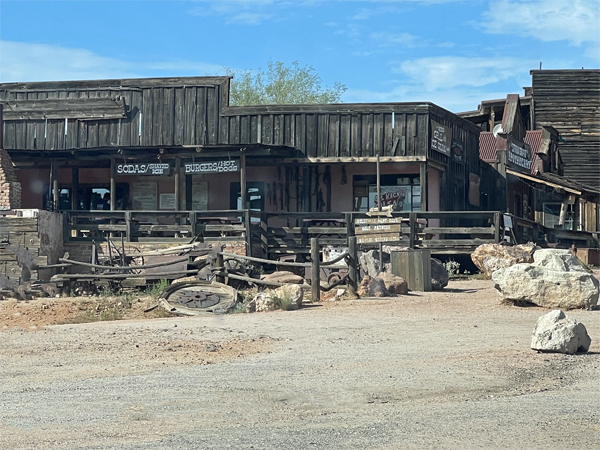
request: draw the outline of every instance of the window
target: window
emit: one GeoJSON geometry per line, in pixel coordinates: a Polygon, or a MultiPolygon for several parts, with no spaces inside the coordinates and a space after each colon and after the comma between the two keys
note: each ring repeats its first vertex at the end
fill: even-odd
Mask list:
{"type": "MultiPolygon", "coordinates": [[[[421,205],[421,200],[420,179],[418,175],[381,175],[381,187],[382,207],[393,205],[394,210],[401,211],[420,211],[421,205]]],[[[354,193],[354,211],[367,211],[371,208],[377,208],[377,181],[375,175],[355,175],[353,187],[354,193]]]]}
{"type": "MultiPolygon", "coordinates": [[[[264,211],[264,182],[248,182],[246,185],[247,192],[246,203],[248,209],[256,211],[264,211]]],[[[233,182],[230,186],[230,209],[237,210],[241,210],[241,190],[239,182],[233,182]]]]}

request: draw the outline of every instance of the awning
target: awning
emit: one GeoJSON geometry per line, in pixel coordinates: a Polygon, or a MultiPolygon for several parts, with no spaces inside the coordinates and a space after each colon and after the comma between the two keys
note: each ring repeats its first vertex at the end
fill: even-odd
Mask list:
{"type": "Polygon", "coordinates": [[[518,172],[508,169],[507,168],[506,172],[517,177],[538,183],[547,185],[556,188],[562,189],[573,194],[580,196],[582,195],[582,191],[574,189],[570,187],[566,187],[566,186],[541,179],[534,176],[529,175],[518,172]]]}

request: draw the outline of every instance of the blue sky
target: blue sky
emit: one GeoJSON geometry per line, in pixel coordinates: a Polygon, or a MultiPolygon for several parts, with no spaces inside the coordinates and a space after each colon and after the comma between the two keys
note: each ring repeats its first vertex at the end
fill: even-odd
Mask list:
{"type": "Polygon", "coordinates": [[[222,75],[226,69],[255,70],[266,67],[269,60],[313,66],[327,87],[338,80],[349,88],[342,97],[345,102],[387,102],[430,101],[456,112],[476,109],[481,100],[503,98],[509,93],[523,93],[522,88],[531,84],[530,69],[538,69],[541,61],[543,69],[600,68],[600,0],[373,0],[369,1],[303,0],[98,1],[1,1],[0,6],[0,82],[149,77],[222,75]]]}

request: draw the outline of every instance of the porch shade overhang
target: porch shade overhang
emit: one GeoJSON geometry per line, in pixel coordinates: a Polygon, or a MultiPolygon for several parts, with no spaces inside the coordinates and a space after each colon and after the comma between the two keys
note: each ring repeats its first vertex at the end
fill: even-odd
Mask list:
{"type": "Polygon", "coordinates": [[[557,189],[561,189],[572,194],[583,197],[587,200],[597,203],[600,201],[600,192],[594,188],[569,181],[555,175],[545,173],[539,174],[542,178],[508,169],[507,168],[507,173],[529,181],[549,186],[557,189]]]}

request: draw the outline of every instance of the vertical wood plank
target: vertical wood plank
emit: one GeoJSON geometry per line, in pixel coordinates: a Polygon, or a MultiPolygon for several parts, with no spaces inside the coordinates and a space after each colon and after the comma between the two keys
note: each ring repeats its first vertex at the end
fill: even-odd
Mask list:
{"type": "Polygon", "coordinates": [[[184,87],[184,94],[185,102],[184,109],[185,113],[184,128],[183,132],[185,145],[196,145],[196,113],[197,89],[194,87],[184,87]]]}
{"type": "Polygon", "coordinates": [[[251,137],[250,125],[251,121],[249,117],[250,116],[245,115],[240,117],[240,138],[242,143],[250,143],[251,137]]]}
{"type": "Polygon", "coordinates": [[[317,131],[318,133],[317,116],[314,114],[308,114],[305,116],[306,120],[306,155],[310,157],[317,157],[317,131]]]}
{"type": "Polygon", "coordinates": [[[163,93],[164,103],[164,107],[163,112],[164,118],[163,120],[164,124],[162,132],[161,145],[169,146],[173,145],[174,139],[174,119],[175,107],[174,103],[175,99],[175,92],[174,88],[169,87],[164,89],[163,93]]]}
{"type": "Polygon", "coordinates": [[[184,91],[183,87],[178,87],[174,89],[174,113],[173,128],[174,126],[173,143],[175,145],[184,145],[184,135],[185,115],[184,110],[185,100],[184,91]]]}
{"type": "Polygon", "coordinates": [[[157,87],[152,89],[153,107],[152,111],[153,117],[153,121],[151,137],[151,145],[158,146],[163,145],[162,140],[164,124],[164,102],[163,104],[164,96],[164,88],[157,87]]]}
{"type": "Polygon", "coordinates": [[[207,116],[207,102],[208,96],[206,87],[193,88],[196,90],[195,113],[195,143],[198,145],[204,145],[209,143],[207,135],[208,131],[207,116]]]}
{"type": "Polygon", "coordinates": [[[347,157],[351,154],[350,150],[351,142],[351,122],[350,115],[345,114],[340,116],[340,142],[339,157],[347,157]]]}
{"type": "MultiPolygon", "coordinates": [[[[98,120],[98,147],[108,147],[110,143],[111,125],[111,121],[103,120],[98,120]]],[[[96,91],[97,97],[102,98],[106,98],[110,97],[109,91],[105,90],[96,91]]]]}
{"type": "Polygon", "coordinates": [[[206,89],[207,93],[207,123],[208,129],[207,144],[217,144],[218,138],[217,132],[218,128],[219,120],[219,98],[218,93],[216,88],[211,87],[206,89]]]}
{"type": "Polygon", "coordinates": [[[144,88],[142,91],[142,106],[141,125],[141,129],[140,144],[143,146],[148,146],[152,145],[152,139],[153,115],[153,96],[152,89],[148,88],[144,88]]]}
{"type": "Polygon", "coordinates": [[[141,141],[140,128],[140,124],[143,106],[143,92],[138,90],[129,92],[131,104],[129,112],[128,117],[130,124],[130,145],[135,146],[140,145],[141,141]]]}
{"type": "Polygon", "coordinates": [[[415,154],[425,156],[428,154],[428,126],[429,122],[427,114],[419,114],[417,117],[417,127],[416,132],[417,136],[416,141],[416,149],[415,154]]]}
{"type": "Polygon", "coordinates": [[[384,116],[383,130],[384,134],[383,152],[381,153],[387,156],[394,156],[393,152],[393,148],[394,138],[392,126],[392,114],[387,112],[384,116]]]}
{"type": "Polygon", "coordinates": [[[383,114],[373,114],[373,154],[378,155],[385,156],[384,141],[384,135],[383,114]]]}
{"type": "Polygon", "coordinates": [[[362,147],[361,156],[371,157],[375,155],[373,151],[373,143],[374,135],[373,124],[374,118],[372,113],[367,113],[362,115],[362,127],[361,131],[362,137],[362,147]]]}
{"type": "Polygon", "coordinates": [[[406,132],[407,140],[406,155],[415,155],[416,139],[415,140],[416,134],[416,114],[407,114],[406,132]]]}
{"type": "Polygon", "coordinates": [[[339,157],[340,141],[340,114],[329,114],[328,140],[327,153],[325,154],[329,157],[339,157]]]}
{"type": "Polygon", "coordinates": [[[358,157],[362,156],[362,150],[361,146],[362,142],[362,138],[361,134],[362,130],[362,114],[359,114],[354,115],[350,116],[351,124],[351,143],[350,141],[351,152],[350,156],[354,157],[358,157]]]}

